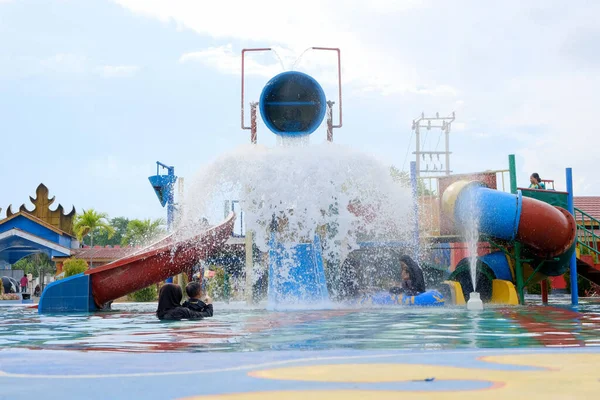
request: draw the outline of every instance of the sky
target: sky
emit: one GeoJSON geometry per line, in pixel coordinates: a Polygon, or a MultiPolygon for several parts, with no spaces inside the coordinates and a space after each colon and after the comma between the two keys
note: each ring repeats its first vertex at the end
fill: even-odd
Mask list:
{"type": "MultiPolygon", "coordinates": [[[[192,0],[0,0],[0,199],[1,217],[10,203],[15,211],[42,181],[65,208],[94,209],[108,213],[111,217],[154,218],[165,215],[146,178],[156,172],[155,161],[175,166],[177,175],[191,180],[197,171],[217,156],[249,141],[249,132],[240,129],[240,56],[242,48],[271,47],[277,51],[247,56],[247,101],[257,101],[264,84],[275,74],[292,68],[312,74],[322,85],[328,98],[337,102],[337,63],[334,53],[305,50],[312,46],[340,47],[342,56],[343,128],[334,131],[334,141],[375,155],[385,162],[407,170],[415,145],[410,123],[422,113],[447,115],[457,112],[450,138],[452,171],[459,173],[508,168],[508,154],[516,154],[519,185],[526,186],[531,172],[556,181],[556,189],[565,189],[565,167],[573,168],[576,195],[600,195],[595,150],[600,144],[596,126],[600,92],[600,1],[508,0],[500,2],[424,0],[306,0],[295,4],[272,0],[204,2],[192,0]]],[[[275,137],[259,122],[258,142],[275,146],[275,137]]],[[[310,137],[314,144],[325,140],[324,125],[310,137]]],[[[428,147],[438,140],[438,133],[430,133],[428,147]]]]}

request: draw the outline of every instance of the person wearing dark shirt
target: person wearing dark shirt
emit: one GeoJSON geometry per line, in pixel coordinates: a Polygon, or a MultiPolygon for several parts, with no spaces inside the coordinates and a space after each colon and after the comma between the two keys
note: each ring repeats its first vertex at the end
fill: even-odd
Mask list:
{"type": "Polygon", "coordinates": [[[202,287],[199,282],[190,282],[186,287],[186,292],[190,300],[185,301],[182,306],[194,311],[202,313],[203,317],[213,317],[213,309],[212,300],[207,296],[203,298],[202,287]]]}
{"type": "Polygon", "coordinates": [[[177,285],[169,283],[162,286],[159,293],[158,307],[156,313],[158,319],[163,320],[178,320],[187,319],[194,320],[203,319],[204,315],[200,312],[189,309],[180,305],[183,295],[181,288],[177,285]]]}
{"type": "Polygon", "coordinates": [[[409,255],[402,255],[400,262],[401,269],[400,272],[400,282],[390,289],[390,293],[395,295],[403,293],[408,296],[416,296],[426,291],[424,278],[422,270],[414,260],[409,255]]]}

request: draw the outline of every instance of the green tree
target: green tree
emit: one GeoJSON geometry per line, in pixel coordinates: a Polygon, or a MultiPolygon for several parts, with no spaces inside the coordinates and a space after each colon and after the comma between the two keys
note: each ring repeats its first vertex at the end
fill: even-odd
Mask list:
{"type": "Polygon", "coordinates": [[[220,300],[224,297],[225,287],[225,273],[224,269],[219,267],[214,269],[215,275],[208,281],[208,285],[207,290],[209,296],[215,300],[220,300]]]}
{"type": "Polygon", "coordinates": [[[165,224],[164,220],[159,218],[154,220],[148,219],[140,220],[136,219],[129,221],[126,232],[121,242],[122,245],[141,245],[146,244],[157,238],[165,233],[164,224],[165,224]]]}
{"type": "MultiPolygon", "coordinates": [[[[107,217],[109,216],[105,213],[99,213],[92,209],[83,210],[83,214],[78,214],[75,219],[74,230],[80,242],[85,237],[89,235],[90,237],[90,246],[93,247],[94,243],[94,235],[104,230],[107,231],[109,239],[114,233],[114,228],[108,224],[107,217]]],[[[93,264],[92,256],[90,256],[90,266],[94,265],[93,264]]]]}
{"type": "Polygon", "coordinates": [[[48,274],[53,275],[56,273],[56,267],[55,263],[51,261],[50,257],[44,253],[36,253],[25,257],[13,264],[12,269],[22,269],[27,274],[31,273],[34,278],[40,278],[40,284],[42,291],[45,283],[43,278],[48,274]]]}
{"type": "Polygon", "coordinates": [[[157,298],[157,290],[156,285],[152,285],[145,288],[139,290],[128,295],[128,298],[136,302],[146,302],[155,301],[157,298]]]}
{"type": "MultiPolygon", "coordinates": [[[[104,230],[101,230],[94,235],[94,243],[97,245],[104,246],[111,245],[109,246],[121,245],[122,240],[125,235],[127,230],[127,226],[130,221],[128,218],[122,217],[117,217],[110,219],[109,224],[114,228],[114,233],[111,237],[108,231],[104,230]]],[[[83,239],[83,243],[87,245],[91,245],[89,236],[87,236],[83,239]]]]}
{"type": "Polygon", "coordinates": [[[70,258],[65,260],[63,264],[64,278],[69,277],[84,272],[88,269],[88,265],[86,261],[82,259],[74,258],[70,258]]]}
{"type": "MultiPolygon", "coordinates": [[[[399,182],[402,185],[410,188],[411,186],[410,174],[406,171],[401,171],[394,166],[390,166],[390,173],[392,178],[395,182],[399,182]]],[[[435,191],[433,191],[427,188],[423,180],[417,180],[417,191],[419,196],[430,196],[435,195],[435,191]]]]}

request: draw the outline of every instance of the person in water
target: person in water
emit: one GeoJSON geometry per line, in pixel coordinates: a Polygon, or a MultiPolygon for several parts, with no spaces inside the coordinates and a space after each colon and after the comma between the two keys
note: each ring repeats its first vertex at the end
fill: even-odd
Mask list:
{"type": "Polygon", "coordinates": [[[422,270],[416,262],[408,255],[403,255],[400,260],[400,282],[397,282],[390,290],[390,294],[404,294],[408,296],[416,296],[426,291],[425,284],[422,270]]]}
{"type": "Polygon", "coordinates": [[[532,173],[530,177],[530,184],[529,188],[532,189],[540,189],[545,190],[545,185],[542,181],[538,173],[532,173]]]}
{"type": "Polygon", "coordinates": [[[202,313],[204,317],[213,317],[213,310],[212,299],[207,296],[203,296],[202,285],[198,282],[190,282],[186,287],[186,292],[190,300],[185,301],[182,306],[194,311],[202,313]]]}
{"type": "Polygon", "coordinates": [[[204,318],[204,314],[200,312],[189,309],[180,305],[183,297],[183,294],[180,286],[168,282],[161,287],[159,294],[158,308],[156,312],[157,318],[160,320],[180,320],[185,319],[196,320],[204,318]]]}

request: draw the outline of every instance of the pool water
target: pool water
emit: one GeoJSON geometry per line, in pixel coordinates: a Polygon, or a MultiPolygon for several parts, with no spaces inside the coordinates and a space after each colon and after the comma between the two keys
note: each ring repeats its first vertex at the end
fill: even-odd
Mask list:
{"type": "Polygon", "coordinates": [[[113,311],[93,314],[39,315],[36,310],[22,307],[0,307],[0,348],[7,348],[134,352],[210,352],[349,349],[374,350],[421,349],[510,348],[561,346],[589,346],[600,345],[600,300],[586,299],[576,308],[569,307],[566,296],[551,306],[534,305],[522,307],[488,307],[481,313],[468,312],[463,308],[433,308],[395,307],[368,309],[344,309],[309,311],[274,312],[232,304],[215,304],[215,317],[199,321],[160,322],[154,315],[156,303],[129,303],[113,304],[113,311]]]}

